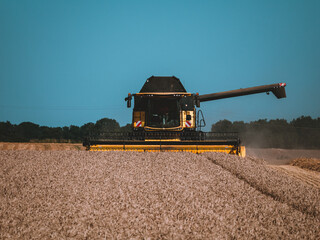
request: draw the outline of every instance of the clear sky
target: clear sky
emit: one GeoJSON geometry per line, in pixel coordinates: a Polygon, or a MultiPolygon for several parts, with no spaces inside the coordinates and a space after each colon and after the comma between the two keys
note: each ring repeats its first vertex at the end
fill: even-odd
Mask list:
{"type": "Polygon", "coordinates": [[[129,92],[134,93],[139,91],[147,78],[153,75],[179,77],[188,92],[204,94],[286,81],[287,98],[278,100],[272,95],[261,94],[202,103],[201,107],[203,111],[208,125],[222,119],[251,121],[259,119],[284,118],[288,120],[304,115],[309,115],[314,118],[320,116],[320,0],[232,1],[223,0],[197,1],[151,1],[133,1],[27,0],[0,0],[0,121],[9,121],[16,124],[27,121],[50,126],[80,125],[106,117],[115,119],[122,125],[131,122],[132,109],[127,109],[124,99],[129,92]]]}

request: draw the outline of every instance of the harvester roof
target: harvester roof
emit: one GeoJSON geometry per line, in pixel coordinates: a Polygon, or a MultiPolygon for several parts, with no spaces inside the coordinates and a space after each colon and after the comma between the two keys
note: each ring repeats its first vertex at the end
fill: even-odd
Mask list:
{"type": "Polygon", "coordinates": [[[158,93],[165,92],[163,93],[176,92],[186,92],[185,88],[184,87],[178,78],[174,76],[170,77],[156,76],[150,76],[152,77],[148,78],[143,86],[140,91],[140,93],[158,93]]]}

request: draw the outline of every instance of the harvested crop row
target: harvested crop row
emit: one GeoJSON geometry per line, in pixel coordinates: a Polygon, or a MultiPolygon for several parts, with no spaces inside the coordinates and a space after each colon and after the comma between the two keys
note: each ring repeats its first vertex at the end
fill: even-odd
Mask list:
{"type": "Polygon", "coordinates": [[[277,200],[288,204],[302,212],[316,217],[320,220],[320,190],[288,176],[287,175],[273,169],[265,164],[260,163],[251,158],[240,158],[236,156],[217,153],[206,153],[205,156],[212,161],[230,172],[239,178],[244,180],[253,187],[265,194],[270,196],[277,200]]]}
{"type": "Polygon", "coordinates": [[[316,188],[320,189],[320,175],[318,172],[314,171],[303,169],[299,167],[287,165],[276,165],[278,166],[272,165],[270,165],[268,166],[278,171],[280,171],[290,176],[316,188]]]}
{"type": "Polygon", "coordinates": [[[294,159],[290,164],[290,165],[295,166],[302,167],[300,168],[308,169],[314,171],[320,172],[320,159],[312,158],[297,158],[299,159],[294,159]]]}
{"type": "MultiPolygon", "coordinates": [[[[223,238],[262,239],[278,238],[289,239],[319,239],[319,219],[299,211],[287,204],[276,201],[260,192],[210,160],[203,156],[187,153],[147,153],[60,151],[0,151],[0,238],[76,238],[139,239],[143,238],[158,239],[219,239],[223,238]]],[[[216,158],[225,159],[225,155],[217,155],[216,158]]]]}

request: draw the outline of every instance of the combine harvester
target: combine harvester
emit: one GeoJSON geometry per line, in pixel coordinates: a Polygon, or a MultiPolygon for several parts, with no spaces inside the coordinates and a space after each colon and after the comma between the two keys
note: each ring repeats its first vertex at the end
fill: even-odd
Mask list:
{"type": "Polygon", "coordinates": [[[129,93],[125,100],[129,109],[131,106],[132,97],[134,97],[134,104],[132,122],[132,132],[128,133],[118,133],[114,132],[102,133],[86,138],[83,144],[87,150],[94,151],[149,151],[153,152],[162,151],[185,151],[197,153],[208,152],[224,152],[245,157],[245,147],[240,144],[241,143],[237,133],[224,133],[204,132],[200,130],[205,124],[202,111],[195,109],[200,107],[200,102],[209,101],[265,92],[268,94],[271,92],[278,98],[282,98],[286,97],[285,89],[286,83],[281,83],[254,87],[203,95],[188,93],[178,78],[174,77],[165,77],[151,76],[145,83],[139,93],[133,94],[129,93]]]}

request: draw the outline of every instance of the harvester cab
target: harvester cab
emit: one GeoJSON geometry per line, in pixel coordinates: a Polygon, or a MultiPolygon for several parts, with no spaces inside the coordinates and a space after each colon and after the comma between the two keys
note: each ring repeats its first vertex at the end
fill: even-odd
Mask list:
{"type": "MultiPolygon", "coordinates": [[[[139,93],[131,95],[130,93],[126,99],[129,103],[133,95],[134,98],[133,121],[133,130],[136,131],[160,132],[169,131],[178,131],[195,130],[196,126],[196,120],[195,118],[196,112],[194,104],[195,101],[194,94],[188,93],[183,86],[178,78],[174,77],[157,77],[151,76],[145,83],[139,93]]],[[[131,106],[130,102],[127,106],[131,106]]]]}
{"type": "Polygon", "coordinates": [[[282,98],[286,97],[285,89],[286,83],[281,83],[273,84],[222,92],[201,95],[187,92],[178,78],[174,77],[153,76],[148,78],[139,93],[129,94],[125,99],[127,102],[127,107],[131,107],[132,99],[134,102],[132,121],[132,132],[125,134],[119,134],[105,133],[103,138],[92,137],[84,142],[88,150],[108,150],[143,151],[186,151],[198,153],[207,152],[225,152],[245,156],[245,147],[240,145],[240,140],[237,133],[219,133],[196,131],[205,125],[203,115],[199,108],[201,102],[209,101],[240,96],[265,92],[267,93],[271,92],[278,98],[282,98]]]}

